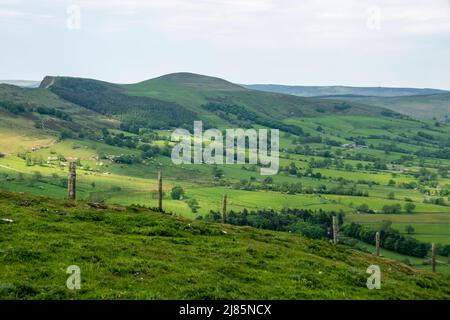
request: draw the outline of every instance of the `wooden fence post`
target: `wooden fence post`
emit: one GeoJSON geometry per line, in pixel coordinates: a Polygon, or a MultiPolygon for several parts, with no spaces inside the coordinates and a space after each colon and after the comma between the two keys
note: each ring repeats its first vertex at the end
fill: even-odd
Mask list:
{"type": "Polygon", "coordinates": [[[380,233],[378,230],[376,233],[376,256],[380,256],[380,233]]]}
{"type": "Polygon", "coordinates": [[[163,186],[162,175],[161,171],[158,171],[158,208],[161,213],[163,210],[162,202],[163,198],[163,186]]]}
{"type": "Polygon", "coordinates": [[[432,244],[432,260],[431,258],[432,266],[432,272],[436,272],[436,247],[434,241],[432,244]]]}
{"type": "Polygon", "coordinates": [[[337,232],[338,234],[337,225],[336,216],[333,216],[332,219],[333,235],[333,240],[334,244],[337,244],[338,240],[337,232]]]}
{"type": "Polygon", "coordinates": [[[69,167],[68,165],[69,170],[68,175],[68,200],[75,201],[76,199],[76,163],[74,162],[69,162],[69,167]]]}
{"type": "Polygon", "coordinates": [[[226,193],[223,197],[222,215],[222,223],[224,223],[225,224],[227,220],[227,198],[226,193]]]}

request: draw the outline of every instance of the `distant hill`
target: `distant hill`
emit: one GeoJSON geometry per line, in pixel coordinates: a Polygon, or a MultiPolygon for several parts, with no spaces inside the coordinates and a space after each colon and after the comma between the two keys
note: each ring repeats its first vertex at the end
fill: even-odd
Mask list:
{"type": "Polygon", "coordinates": [[[324,98],[331,99],[339,99],[354,103],[356,102],[390,109],[397,112],[417,118],[428,119],[437,118],[435,119],[444,120],[450,118],[450,93],[441,93],[439,94],[416,95],[410,96],[388,97],[378,97],[346,96],[330,96],[324,98]]]}
{"type": "Polygon", "coordinates": [[[270,84],[252,84],[248,85],[241,85],[245,88],[269,92],[274,92],[294,95],[306,97],[331,96],[351,95],[366,96],[388,97],[401,96],[422,95],[444,93],[450,93],[449,91],[424,88],[425,89],[411,88],[377,87],[363,87],[341,86],[294,86],[270,84]]]}
{"type": "Polygon", "coordinates": [[[268,85],[257,85],[243,85],[243,87],[268,92],[274,92],[298,96],[319,98],[323,99],[338,100],[384,108],[406,115],[411,116],[416,118],[427,119],[435,118],[440,119],[447,119],[450,115],[450,92],[445,90],[433,89],[401,88],[375,87],[324,86],[300,86],[268,85]]]}
{"type": "Polygon", "coordinates": [[[0,80],[0,84],[8,84],[17,86],[21,87],[32,88],[36,88],[39,86],[40,82],[41,81],[25,80],[0,80]]]}

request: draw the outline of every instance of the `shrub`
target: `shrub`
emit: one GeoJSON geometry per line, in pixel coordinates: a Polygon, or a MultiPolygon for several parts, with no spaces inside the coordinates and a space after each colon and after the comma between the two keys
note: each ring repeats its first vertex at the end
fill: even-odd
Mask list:
{"type": "Polygon", "coordinates": [[[185,192],[183,188],[179,186],[174,186],[171,191],[171,195],[172,199],[177,200],[183,199],[182,198],[185,192]]]}

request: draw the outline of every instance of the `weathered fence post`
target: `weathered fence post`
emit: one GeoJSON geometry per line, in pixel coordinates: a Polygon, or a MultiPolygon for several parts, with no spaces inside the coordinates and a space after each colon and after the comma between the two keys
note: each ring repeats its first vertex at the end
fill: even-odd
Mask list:
{"type": "Polygon", "coordinates": [[[74,201],[75,199],[76,201],[76,163],[74,162],[69,162],[69,167],[68,165],[69,170],[68,175],[68,200],[74,201]]]}
{"type": "Polygon", "coordinates": [[[432,254],[432,260],[431,258],[432,266],[432,272],[436,272],[436,247],[434,241],[432,244],[432,250],[431,248],[432,254]]]}
{"type": "Polygon", "coordinates": [[[380,233],[378,230],[376,233],[376,256],[380,256],[380,233]]]}
{"type": "Polygon", "coordinates": [[[158,208],[161,213],[163,210],[162,202],[163,196],[163,186],[162,175],[161,171],[158,171],[158,208]]]}
{"type": "Polygon", "coordinates": [[[224,223],[225,224],[227,220],[227,198],[226,193],[223,197],[222,215],[222,223],[224,223]]]}
{"type": "Polygon", "coordinates": [[[334,244],[337,244],[338,240],[338,235],[337,237],[338,232],[337,225],[337,221],[336,216],[333,216],[332,219],[333,235],[333,240],[334,244]]]}

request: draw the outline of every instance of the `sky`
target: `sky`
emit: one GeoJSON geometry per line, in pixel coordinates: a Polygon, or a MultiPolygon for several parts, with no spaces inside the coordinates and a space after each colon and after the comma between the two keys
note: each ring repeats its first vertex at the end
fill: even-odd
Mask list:
{"type": "Polygon", "coordinates": [[[0,0],[0,79],[40,80],[46,75],[59,75],[91,78],[120,83],[132,83],[175,72],[190,72],[220,77],[236,83],[271,83],[295,85],[340,85],[433,88],[450,89],[450,0],[257,0],[25,0],[0,0]]]}

